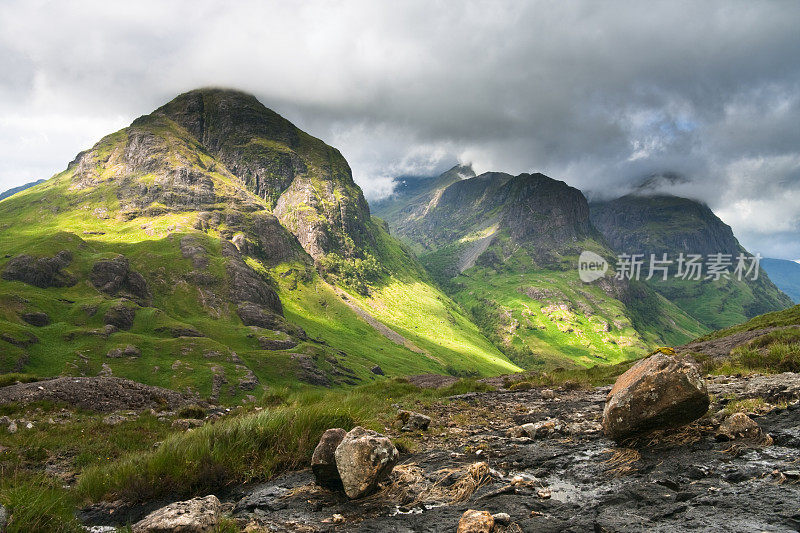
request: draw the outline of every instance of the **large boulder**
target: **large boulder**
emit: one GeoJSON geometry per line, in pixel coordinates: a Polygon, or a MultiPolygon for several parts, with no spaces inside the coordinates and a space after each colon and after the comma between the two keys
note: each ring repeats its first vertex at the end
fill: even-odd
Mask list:
{"type": "Polygon", "coordinates": [[[186,501],[173,503],[149,514],[142,520],[132,526],[132,533],[212,533],[219,523],[222,511],[221,504],[217,497],[212,494],[203,498],[196,498],[186,501]]]}
{"type": "Polygon", "coordinates": [[[113,259],[99,261],[94,264],[90,276],[91,283],[100,291],[113,296],[122,293],[132,297],[141,303],[147,302],[150,298],[150,292],[146,282],[142,275],[131,270],[127,258],[120,255],[113,259]]]}
{"type": "Polygon", "coordinates": [[[388,476],[398,461],[399,453],[392,443],[389,438],[374,431],[358,426],[347,433],[335,451],[335,458],[337,467],[345,492],[349,498],[354,499],[363,497],[375,491],[380,481],[388,476]]]}
{"type": "Polygon", "coordinates": [[[19,255],[9,260],[2,274],[2,278],[9,281],[18,281],[41,288],[73,286],[76,282],[75,278],[62,270],[72,262],[72,253],[66,250],[62,250],[53,257],[42,257],[38,258],[25,254],[19,255]]]}
{"type": "Polygon", "coordinates": [[[660,352],[639,362],[617,379],[616,383],[607,396],[603,417],[603,427],[606,435],[613,439],[618,440],[654,429],[676,427],[692,422],[705,414],[709,406],[709,398],[705,383],[696,366],[690,361],[660,352]]]}
{"type": "Polygon", "coordinates": [[[316,480],[319,485],[333,490],[342,489],[342,481],[336,465],[335,451],[344,438],[347,433],[344,429],[338,428],[333,428],[325,431],[322,436],[312,455],[311,468],[316,480]]]}
{"type": "Polygon", "coordinates": [[[50,317],[46,313],[42,312],[27,312],[29,313],[24,313],[20,316],[25,322],[31,325],[38,327],[42,327],[46,326],[50,324],[50,317]]]}
{"type": "Polygon", "coordinates": [[[106,325],[111,325],[123,330],[128,330],[133,326],[136,310],[127,306],[123,303],[117,303],[108,309],[103,318],[106,325]]]}

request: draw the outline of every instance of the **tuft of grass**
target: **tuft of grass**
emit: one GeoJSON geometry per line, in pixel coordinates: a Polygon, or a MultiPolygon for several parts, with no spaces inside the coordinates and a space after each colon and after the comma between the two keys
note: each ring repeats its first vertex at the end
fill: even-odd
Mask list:
{"type": "Polygon", "coordinates": [[[722,412],[726,415],[730,415],[737,412],[748,413],[754,413],[766,408],[766,403],[763,398],[748,398],[727,403],[722,412]]]}
{"type": "Polygon", "coordinates": [[[2,494],[2,503],[9,509],[11,517],[6,528],[7,533],[75,533],[83,531],[74,516],[74,509],[75,503],[71,494],[57,483],[42,476],[32,476],[23,478],[17,477],[3,480],[0,484],[0,494],[2,494]]]}
{"type": "Polygon", "coordinates": [[[89,467],[83,473],[76,488],[77,495],[85,499],[122,498],[129,501],[138,501],[155,498],[168,494],[180,497],[211,491],[234,483],[267,478],[277,473],[303,464],[309,459],[322,433],[332,427],[352,428],[361,417],[350,407],[341,408],[320,403],[297,409],[282,407],[206,425],[190,432],[169,436],[155,451],[132,454],[112,464],[89,467]]]}
{"type": "Polygon", "coordinates": [[[34,382],[39,380],[39,378],[35,376],[30,374],[18,373],[10,373],[6,374],[0,374],[0,387],[4,387],[18,383],[27,383],[34,382]]]}

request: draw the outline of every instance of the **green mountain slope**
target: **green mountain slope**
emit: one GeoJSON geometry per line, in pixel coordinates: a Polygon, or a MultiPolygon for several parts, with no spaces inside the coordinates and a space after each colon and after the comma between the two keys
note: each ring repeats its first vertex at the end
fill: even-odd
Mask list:
{"type": "Polygon", "coordinates": [[[189,92],[99,142],[51,179],[0,203],[0,367],[0,372],[28,372],[39,376],[112,374],[228,402],[277,386],[305,383],[330,386],[379,379],[370,369],[379,364],[387,375],[427,372],[488,375],[518,370],[478,330],[454,302],[438,289],[415,259],[374,219],[340,152],[306,134],[244,93],[214,89],[189,92]]]}
{"type": "Polygon", "coordinates": [[[680,343],[708,331],[680,309],[642,284],[614,280],[609,276],[593,284],[582,283],[577,273],[578,255],[588,249],[612,261],[614,256],[590,222],[588,204],[580,191],[540,174],[512,176],[504,173],[487,173],[470,178],[469,168],[455,167],[437,179],[401,179],[393,196],[373,206],[374,213],[386,219],[393,233],[419,253],[422,263],[446,292],[462,305],[496,345],[519,365],[530,367],[570,364],[589,365],[624,361],[659,343],[680,343]]]}
{"type": "MultiPolygon", "coordinates": [[[[619,253],[654,255],[660,258],[665,252],[674,262],[680,253],[708,255],[717,253],[728,254],[733,258],[746,251],[734,236],[730,227],[726,225],[704,204],[688,199],[671,196],[640,196],[630,195],[612,201],[591,204],[591,220],[607,239],[613,249],[619,253]]],[[[757,280],[728,278],[719,280],[705,279],[700,281],[676,279],[674,265],[666,282],[657,277],[647,283],[709,329],[719,329],[743,322],[752,317],[791,306],[793,302],[773,284],[762,268],[757,280]]]]}
{"type": "Polygon", "coordinates": [[[761,262],[761,266],[771,279],[776,286],[791,298],[796,303],[800,303],[800,264],[794,261],[780,259],[764,258],[761,262]]]}

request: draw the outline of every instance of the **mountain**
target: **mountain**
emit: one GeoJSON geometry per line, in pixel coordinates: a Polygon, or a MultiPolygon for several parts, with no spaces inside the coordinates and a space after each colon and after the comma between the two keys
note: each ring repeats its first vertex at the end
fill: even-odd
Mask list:
{"type": "Polygon", "coordinates": [[[27,183],[17,187],[9,189],[1,193],[0,194],[0,200],[7,198],[17,193],[27,189],[45,181],[44,179],[40,179],[32,182],[27,183]]]}
{"type": "Polygon", "coordinates": [[[581,191],[541,174],[510,174],[490,172],[475,176],[469,167],[456,167],[433,179],[399,179],[395,194],[373,206],[374,213],[387,221],[393,233],[415,250],[430,273],[449,295],[469,311],[485,333],[520,366],[532,367],[555,363],[588,365],[625,360],[657,343],[686,341],[708,330],[644,284],[615,280],[609,275],[593,285],[581,282],[576,268],[581,251],[592,251],[612,262],[614,254],[590,222],[588,202],[581,191]]]}
{"type": "MultiPolygon", "coordinates": [[[[619,254],[642,254],[648,259],[652,253],[659,259],[666,253],[668,260],[677,261],[679,254],[699,254],[706,258],[709,254],[729,254],[735,266],[736,256],[748,253],[739,243],[729,226],[723,223],[705,204],[689,199],[666,195],[628,195],[611,201],[592,203],[591,208],[591,221],[602,233],[612,248],[619,254]]],[[[722,329],[745,321],[758,315],[792,306],[791,300],[776,287],[762,269],[754,282],[749,275],[738,281],[734,275],[727,279],[704,279],[697,281],[674,278],[676,264],[673,264],[668,280],[662,281],[658,276],[646,283],[709,329],[722,329]]]]}
{"type": "Polygon", "coordinates": [[[2,202],[0,210],[0,369],[37,375],[116,375],[229,403],[276,386],[349,384],[378,379],[377,372],[393,375],[432,372],[460,375],[488,375],[519,370],[481,334],[461,308],[437,288],[419,262],[372,215],[340,151],[305,133],[246,93],[219,89],[189,91],[79,154],[63,172],[2,202]]]}
{"type": "Polygon", "coordinates": [[[767,258],[761,259],[761,266],[776,286],[790,297],[796,303],[800,303],[800,263],[795,261],[767,258]]]}

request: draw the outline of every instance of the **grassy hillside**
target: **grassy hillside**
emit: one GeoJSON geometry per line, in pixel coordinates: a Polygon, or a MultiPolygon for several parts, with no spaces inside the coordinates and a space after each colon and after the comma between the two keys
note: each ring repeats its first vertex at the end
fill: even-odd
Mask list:
{"type": "MultiPolygon", "coordinates": [[[[260,153],[250,142],[242,149],[239,137],[212,152],[191,130],[194,123],[182,115],[172,119],[167,105],[152,116],[140,118],[131,126],[108,136],[77,158],[65,171],[0,203],[0,355],[0,373],[21,372],[41,377],[57,375],[113,375],[193,393],[226,403],[282,386],[303,387],[309,383],[342,385],[381,380],[370,368],[379,364],[387,375],[427,372],[486,375],[518,370],[478,330],[452,300],[435,287],[421,266],[384,230],[381,222],[364,219],[361,196],[338,152],[267,113],[272,122],[248,124],[260,139],[277,128],[285,134],[260,153]],[[265,195],[254,184],[298,164],[298,180],[319,190],[314,197],[295,196],[292,179],[265,195]],[[143,289],[125,285],[105,290],[96,280],[99,266],[124,263],[126,280],[142,279],[143,289]],[[292,206],[307,212],[285,227],[271,212],[277,194],[285,216],[292,218],[292,206]],[[253,162],[245,180],[239,149],[253,162]],[[342,215],[318,225],[329,207],[342,215]],[[269,167],[276,150],[290,158],[269,167]],[[120,315],[131,317],[131,323],[112,327],[120,315]],[[290,230],[314,236],[300,241],[290,230]]],[[[217,130],[204,123],[204,134],[224,135],[226,121],[221,119],[217,130]]],[[[205,119],[215,117],[206,106],[205,119]]]]}
{"type": "Polygon", "coordinates": [[[529,368],[616,363],[633,358],[659,344],[679,344],[708,331],[684,311],[642,284],[617,283],[609,279],[591,285],[580,282],[577,270],[578,257],[582,250],[591,250],[612,261],[614,256],[588,221],[589,207],[580,191],[541,175],[490,173],[471,178],[460,166],[435,179],[399,179],[396,193],[376,206],[375,213],[386,218],[394,234],[419,253],[421,262],[443,290],[468,311],[483,333],[518,365],[529,368]]]}

